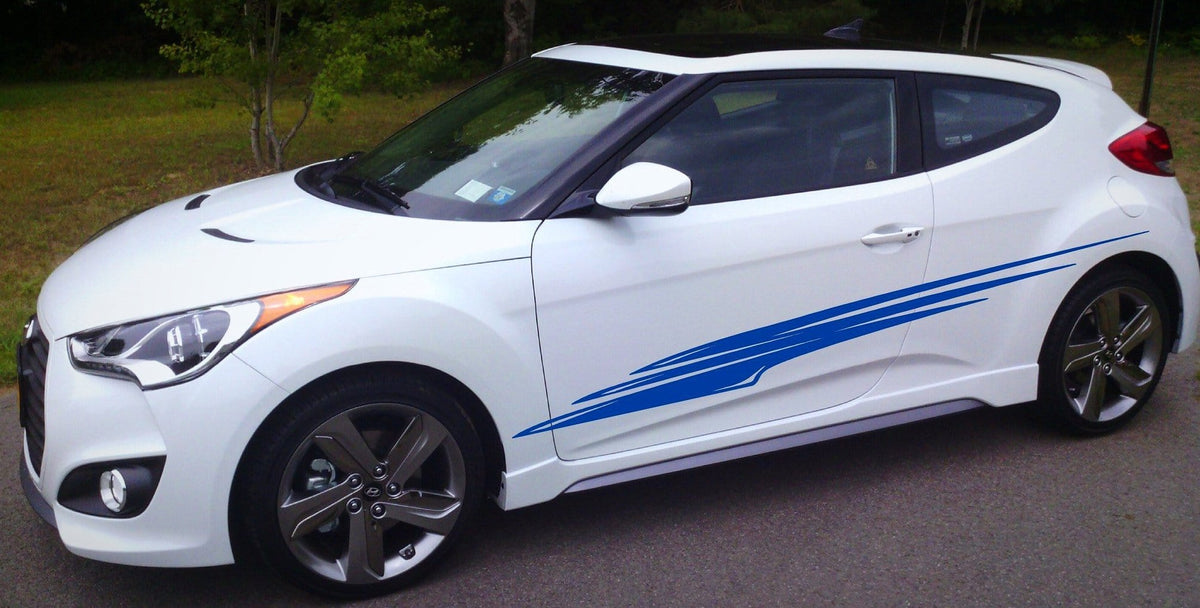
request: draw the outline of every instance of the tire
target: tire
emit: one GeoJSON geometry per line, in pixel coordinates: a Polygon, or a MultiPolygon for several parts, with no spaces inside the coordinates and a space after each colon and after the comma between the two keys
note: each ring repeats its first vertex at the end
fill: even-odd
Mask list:
{"type": "Polygon", "coordinates": [[[385,373],[355,373],[302,391],[262,428],[246,453],[236,486],[231,518],[242,532],[239,544],[289,581],[310,591],[337,597],[367,597],[392,592],[421,578],[448,550],[477,515],[484,493],[484,462],[480,441],[467,415],[451,393],[421,379],[388,377],[385,373]]]}
{"type": "Polygon", "coordinates": [[[1070,292],[1060,307],[1048,331],[1039,360],[1039,398],[1036,407],[1042,416],[1066,431],[1078,434],[1100,434],[1113,431],[1128,423],[1150,398],[1165,366],[1169,344],[1167,328],[1171,327],[1171,314],[1160,289],[1143,275],[1129,268],[1119,267],[1089,274],[1070,292]]]}

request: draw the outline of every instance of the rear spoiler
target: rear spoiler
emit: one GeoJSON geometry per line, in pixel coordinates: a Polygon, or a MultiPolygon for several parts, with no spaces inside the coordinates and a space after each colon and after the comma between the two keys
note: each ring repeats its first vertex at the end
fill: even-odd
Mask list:
{"type": "Polygon", "coordinates": [[[1112,83],[1109,77],[1101,70],[1085,64],[1073,61],[1035,56],[1003,54],[997,54],[998,57],[1057,70],[1071,74],[1112,90],[1112,83]]]}

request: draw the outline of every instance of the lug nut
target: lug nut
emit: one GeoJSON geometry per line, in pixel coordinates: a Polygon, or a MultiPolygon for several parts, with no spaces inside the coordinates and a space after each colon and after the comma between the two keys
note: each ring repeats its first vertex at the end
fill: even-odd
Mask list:
{"type": "Polygon", "coordinates": [[[394,498],[398,496],[401,492],[400,486],[396,483],[389,483],[386,488],[387,495],[394,498]]]}
{"type": "Polygon", "coordinates": [[[373,468],[372,473],[376,479],[381,478],[387,473],[386,468],[382,465],[377,465],[373,468]]]}
{"type": "Polygon", "coordinates": [[[355,498],[348,501],[347,505],[347,509],[351,514],[355,514],[359,512],[362,508],[362,502],[359,498],[355,498]]]}
{"type": "Polygon", "coordinates": [[[383,517],[386,513],[386,509],[383,504],[379,504],[377,503],[372,506],[370,510],[372,516],[378,519],[383,517]]]}
{"type": "Polygon", "coordinates": [[[353,474],[348,478],[348,482],[351,488],[357,488],[361,487],[362,483],[362,477],[358,474],[353,474]]]}

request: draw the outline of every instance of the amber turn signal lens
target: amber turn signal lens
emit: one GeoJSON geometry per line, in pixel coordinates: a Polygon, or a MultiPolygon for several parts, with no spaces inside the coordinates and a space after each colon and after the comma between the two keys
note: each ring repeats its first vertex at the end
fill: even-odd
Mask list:
{"type": "Polygon", "coordinates": [[[262,308],[257,320],[252,327],[250,333],[255,333],[278,320],[311,305],[332,299],[344,294],[355,284],[353,281],[349,282],[304,289],[265,296],[256,299],[262,308]]]}

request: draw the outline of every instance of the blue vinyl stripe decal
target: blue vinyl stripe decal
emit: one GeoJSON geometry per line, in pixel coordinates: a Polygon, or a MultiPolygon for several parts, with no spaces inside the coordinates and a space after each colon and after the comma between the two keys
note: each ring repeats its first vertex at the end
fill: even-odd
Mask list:
{"type": "Polygon", "coordinates": [[[601,401],[533,425],[517,434],[517,438],[753,386],[771,368],[804,355],[883,330],[981,302],[987,298],[977,298],[954,302],[949,301],[1074,266],[1067,264],[942,289],[1042,261],[1145,234],[1144,231],[970,272],[870,297],[716,340],[670,356],[633,371],[630,376],[640,376],[591,393],[572,403],[578,405],[597,400],[601,401]]]}

